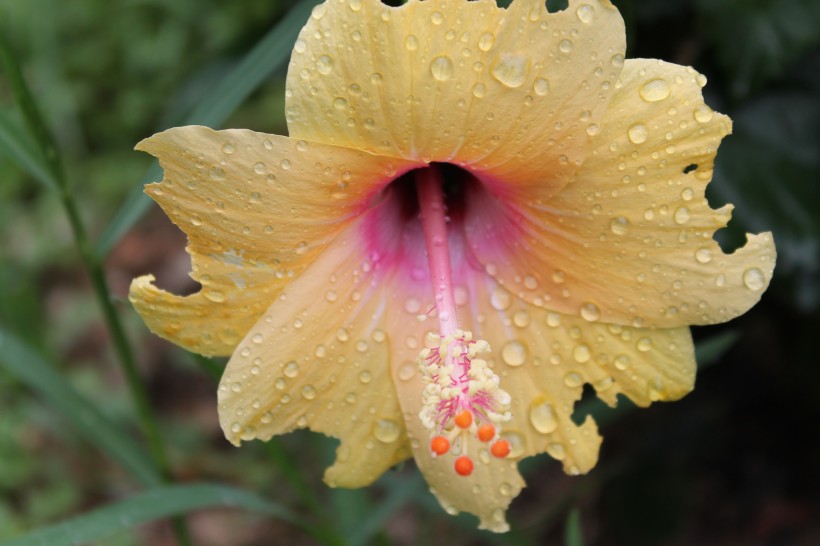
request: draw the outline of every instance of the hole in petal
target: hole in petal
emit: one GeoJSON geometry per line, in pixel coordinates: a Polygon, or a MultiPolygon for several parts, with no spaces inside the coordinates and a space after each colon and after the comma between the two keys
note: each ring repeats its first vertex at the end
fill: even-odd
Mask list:
{"type": "Polygon", "coordinates": [[[568,5],[568,0],[546,0],[546,7],[547,11],[551,13],[555,13],[563,11],[567,9],[568,5]]]}
{"type": "Polygon", "coordinates": [[[690,164],[684,168],[682,172],[685,174],[689,174],[690,172],[694,171],[698,168],[698,164],[690,164]]]}
{"type": "Polygon", "coordinates": [[[606,412],[608,408],[604,402],[597,398],[595,389],[588,383],[583,385],[583,391],[581,399],[575,404],[571,418],[575,424],[580,425],[584,422],[588,415],[593,417],[600,416],[606,412]]]}

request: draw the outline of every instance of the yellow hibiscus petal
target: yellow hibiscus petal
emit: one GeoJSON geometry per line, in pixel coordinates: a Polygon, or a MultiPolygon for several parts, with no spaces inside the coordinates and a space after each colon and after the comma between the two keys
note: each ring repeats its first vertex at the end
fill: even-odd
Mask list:
{"type": "Polygon", "coordinates": [[[571,1],[568,10],[548,14],[543,0],[517,0],[507,9],[497,7],[495,0],[449,0],[411,1],[397,9],[386,6],[378,0],[330,0],[316,7],[295,45],[288,73],[286,115],[291,136],[348,146],[385,155],[455,163],[480,171],[487,181],[501,180],[497,191],[513,191],[514,184],[559,189],[584,157],[587,133],[598,124],[623,63],[624,44],[623,20],[608,0],[571,1]]]}
{"type": "Polygon", "coordinates": [[[387,363],[391,344],[384,327],[384,286],[378,282],[379,264],[369,261],[354,226],[333,243],[300,277],[288,285],[241,342],[227,366],[218,390],[220,423],[227,438],[237,446],[242,440],[263,439],[304,427],[341,439],[335,464],[326,471],[325,481],[332,486],[357,487],[369,484],[387,469],[410,456],[404,425],[387,363]]]}
{"type": "Polygon", "coordinates": [[[361,151],[241,130],[216,131],[203,127],[179,127],[155,135],[136,146],[158,157],[165,172],[164,181],[146,186],[146,192],[163,208],[173,222],[188,235],[188,251],[192,257],[192,278],[202,284],[202,291],[182,298],[154,287],[151,276],[137,278],[131,285],[130,300],[152,331],[192,351],[210,355],[229,355],[286,284],[302,272],[343,228],[367,207],[369,197],[396,175],[410,168],[410,162],[377,156],[361,151]]]}
{"type": "MultiPolygon", "coordinates": [[[[770,281],[776,257],[771,234],[749,235],[747,244],[731,254],[724,254],[712,237],[715,231],[727,225],[731,205],[713,211],[703,195],[711,178],[716,151],[721,139],[731,131],[730,119],[707,108],[700,92],[705,79],[692,69],[655,60],[628,60],[598,133],[590,140],[590,152],[572,182],[556,196],[523,205],[507,224],[488,236],[503,241],[519,241],[513,267],[501,267],[507,255],[482,249],[479,257],[506,287],[520,296],[551,309],[597,321],[664,328],[684,325],[724,322],[750,309],[759,299],[770,281]]],[[[480,218],[475,219],[474,231],[481,232],[480,218]]]]}
{"type": "Polygon", "coordinates": [[[473,445],[470,452],[476,462],[475,471],[467,478],[457,476],[453,469],[453,456],[430,457],[428,430],[419,421],[422,383],[413,363],[426,330],[437,328],[433,322],[413,324],[411,316],[420,301],[423,309],[429,299],[424,297],[424,286],[394,288],[391,292],[408,298],[403,302],[398,299],[387,306],[391,330],[401,328],[407,338],[391,345],[394,377],[416,460],[438,499],[449,512],[467,511],[479,516],[482,527],[499,532],[507,530],[505,511],[524,485],[516,463],[525,457],[545,452],[560,462],[568,474],[586,473],[596,465],[601,439],[590,416],[579,426],[571,418],[585,383],[591,384],[603,400],[614,406],[617,394],[622,393],[643,407],[655,400],[678,399],[693,388],[695,373],[694,349],[688,328],[660,329],[654,330],[596,323],[534,307],[515,297],[487,277],[477,275],[456,291],[467,297],[460,306],[463,328],[472,330],[474,337],[487,340],[491,346],[490,364],[501,379],[500,387],[511,394],[511,420],[503,425],[502,436],[510,442],[512,449],[509,458],[501,460],[491,457],[485,445],[473,445]],[[407,301],[414,302],[408,310],[407,301]]]}

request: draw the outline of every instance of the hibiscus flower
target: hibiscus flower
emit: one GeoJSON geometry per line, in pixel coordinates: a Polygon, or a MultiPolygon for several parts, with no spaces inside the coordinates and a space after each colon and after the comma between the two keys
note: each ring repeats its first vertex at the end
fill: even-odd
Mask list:
{"type": "Polygon", "coordinates": [[[681,397],[693,388],[696,364],[688,325],[724,322],[746,311],[762,296],[774,268],[775,252],[770,233],[749,236],[745,246],[726,255],[712,237],[728,221],[731,208],[711,209],[704,196],[719,142],[731,131],[731,120],[705,106],[701,92],[706,79],[691,68],[648,59],[626,59],[623,20],[608,0],[570,0],[568,9],[549,14],[542,0],[516,0],[505,10],[491,0],[413,0],[395,9],[375,0],[330,0],[316,7],[294,46],[287,79],[286,111],[290,137],[199,127],[174,128],[148,138],[137,147],[158,157],[166,177],[145,190],[187,235],[199,292],[182,298],[155,287],[151,275],[134,280],[129,297],[152,331],[192,351],[207,355],[232,355],[218,389],[219,420],[230,442],[267,438],[305,427],[340,439],[335,462],[324,474],[330,486],[357,487],[369,484],[390,467],[412,456],[445,510],[477,514],[482,528],[505,532],[507,506],[525,485],[516,468],[519,460],[546,451],[571,474],[586,473],[596,464],[601,439],[591,417],[577,426],[570,417],[586,383],[610,406],[623,394],[640,406],[681,397]]]}

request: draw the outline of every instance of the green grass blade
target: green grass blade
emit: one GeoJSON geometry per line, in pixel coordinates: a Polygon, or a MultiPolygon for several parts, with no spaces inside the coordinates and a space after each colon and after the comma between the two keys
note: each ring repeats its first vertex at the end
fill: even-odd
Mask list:
{"type": "Polygon", "coordinates": [[[583,546],[584,544],[583,536],[582,532],[580,510],[574,507],[568,514],[565,523],[565,527],[564,542],[565,546],[583,546]]]}
{"type": "MultiPolygon", "coordinates": [[[[279,22],[221,82],[215,86],[207,98],[200,103],[185,120],[183,124],[200,124],[216,128],[262,83],[287,63],[291,50],[300,30],[307,20],[311,10],[321,0],[301,0],[293,6],[279,22]]],[[[152,201],[143,194],[143,185],[161,179],[159,167],[155,164],[148,171],[139,186],[134,188],[100,238],[95,249],[99,257],[103,257],[119,240],[147,211],[152,201]]]]}
{"type": "Polygon", "coordinates": [[[160,476],[152,465],[151,460],[145,450],[124,433],[119,426],[100,413],[97,408],[78,393],[53,366],[23,342],[0,326],[0,369],[4,369],[18,380],[43,397],[52,408],[71,422],[78,432],[88,440],[119,463],[144,485],[156,485],[160,483],[160,476]]]}
{"type": "Polygon", "coordinates": [[[195,510],[209,508],[238,508],[277,518],[303,526],[293,514],[285,508],[247,491],[220,485],[204,484],[191,484],[161,487],[133,495],[129,498],[51,526],[35,530],[19,537],[0,542],[0,546],[68,546],[91,543],[130,528],[156,520],[184,514],[195,510]]]}
{"type": "Polygon", "coordinates": [[[44,158],[27,135],[22,127],[17,124],[7,112],[0,111],[0,152],[4,153],[35,179],[51,190],[57,189],[59,185],[50,170],[44,158]]]}

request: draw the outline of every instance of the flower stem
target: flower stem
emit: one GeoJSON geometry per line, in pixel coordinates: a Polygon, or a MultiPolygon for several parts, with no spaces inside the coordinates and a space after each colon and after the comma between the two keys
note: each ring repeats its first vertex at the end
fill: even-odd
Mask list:
{"type": "MultiPolygon", "coordinates": [[[[138,372],[133,352],[113,303],[101,260],[94,252],[64,170],[59,151],[30,91],[23,77],[10,46],[0,32],[0,58],[11,90],[21,111],[23,118],[42,153],[47,167],[56,182],[60,200],[66,212],[78,251],[89,276],[97,299],[111,335],[112,341],[136,407],[139,422],[143,433],[147,439],[154,464],[165,483],[170,482],[170,466],[157,422],[153,414],[147,392],[138,372]]],[[[191,544],[189,533],[183,519],[177,517],[172,520],[173,529],[178,543],[186,546],[191,544]]]]}
{"type": "Polygon", "coordinates": [[[439,168],[432,163],[429,167],[417,170],[415,179],[420,209],[420,219],[423,229],[432,282],[434,290],[441,337],[453,334],[458,328],[450,258],[450,253],[443,190],[443,182],[439,168]]]}

